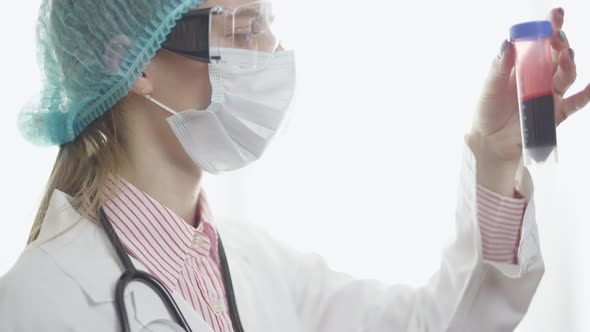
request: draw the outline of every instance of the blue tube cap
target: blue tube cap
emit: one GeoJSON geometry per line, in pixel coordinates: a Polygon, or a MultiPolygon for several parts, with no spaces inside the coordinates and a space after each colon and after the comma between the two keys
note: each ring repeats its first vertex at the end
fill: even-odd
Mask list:
{"type": "Polygon", "coordinates": [[[552,36],[552,31],[553,33],[551,22],[544,20],[546,21],[536,21],[526,22],[514,25],[510,29],[510,41],[514,41],[520,39],[538,39],[552,36]]]}

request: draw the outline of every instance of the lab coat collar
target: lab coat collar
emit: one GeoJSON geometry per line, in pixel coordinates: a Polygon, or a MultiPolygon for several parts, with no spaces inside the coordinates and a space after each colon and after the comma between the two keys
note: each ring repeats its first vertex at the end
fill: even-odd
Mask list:
{"type": "Polygon", "coordinates": [[[54,190],[48,208],[38,239],[30,245],[38,246],[50,255],[58,266],[81,287],[88,296],[96,303],[112,301],[116,283],[123,270],[117,259],[114,249],[110,246],[105,233],[94,223],[79,214],[73,206],[73,198],[58,190],[54,190]]]}
{"type": "MultiPolygon", "coordinates": [[[[73,198],[58,190],[54,190],[38,239],[28,247],[38,247],[46,252],[66,275],[75,281],[94,304],[113,302],[116,283],[123,272],[123,268],[105,233],[98,225],[83,217],[72,206],[73,198]]],[[[132,299],[127,301],[131,308],[130,317],[134,317],[141,323],[145,325],[151,321],[153,310],[150,308],[138,310],[148,300],[154,301],[150,293],[135,291],[128,287],[124,296],[132,299]]],[[[183,313],[189,325],[198,331],[210,331],[210,329],[185,300],[175,292],[172,296],[183,313]]],[[[137,269],[147,271],[139,261],[131,257],[133,263],[137,269]]]]}

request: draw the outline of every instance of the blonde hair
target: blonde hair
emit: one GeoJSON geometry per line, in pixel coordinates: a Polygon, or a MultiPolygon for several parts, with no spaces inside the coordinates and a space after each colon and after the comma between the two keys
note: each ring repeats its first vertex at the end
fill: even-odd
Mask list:
{"type": "Polygon", "coordinates": [[[29,236],[28,243],[33,242],[38,236],[44,220],[52,194],[57,189],[73,197],[77,209],[83,207],[84,211],[92,217],[96,217],[104,196],[103,189],[110,173],[118,173],[125,160],[123,139],[117,129],[123,123],[120,102],[92,123],[73,141],[60,146],[59,151],[46,187],[29,236]]]}

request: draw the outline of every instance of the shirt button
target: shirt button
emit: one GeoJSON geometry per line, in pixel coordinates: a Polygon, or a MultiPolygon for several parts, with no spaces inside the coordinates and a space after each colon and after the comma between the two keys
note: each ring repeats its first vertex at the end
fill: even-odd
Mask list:
{"type": "Polygon", "coordinates": [[[193,241],[193,245],[197,250],[202,245],[203,241],[203,239],[201,235],[199,235],[195,237],[193,241]]]}
{"type": "Polygon", "coordinates": [[[220,299],[216,299],[212,301],[211,306],[212,309],[215,314],[219,314],[222,310],[223,309],[223,305],[220,299]]]}

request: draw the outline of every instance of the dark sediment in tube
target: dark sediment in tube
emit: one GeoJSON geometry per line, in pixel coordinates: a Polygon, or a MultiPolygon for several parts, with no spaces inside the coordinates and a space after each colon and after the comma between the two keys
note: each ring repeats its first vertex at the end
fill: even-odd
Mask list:
{"type": "Polygon", "coordinates": [[[538,162],[542,162],[546,160],[555,148],[556,144],[555,118],[554,111],[554,102],[553,95],[547,95],[526,100],[522,103],[521,108],[524,134],[525,147],[533,159],[538,162]]]}

